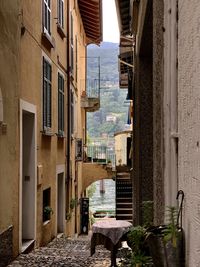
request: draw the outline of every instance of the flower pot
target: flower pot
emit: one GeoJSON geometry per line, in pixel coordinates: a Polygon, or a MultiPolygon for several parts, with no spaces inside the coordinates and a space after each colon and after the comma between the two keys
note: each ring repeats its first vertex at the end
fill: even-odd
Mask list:
{"type": "Polygon", "coordinates": [[[166,229],[166,226],[158,226],[151,230],[147,240],[151,256],[153,261],[154,267],[183,267],[185,266],[184,253],[184,239],[183,232],[182,228],[178,229],[178,234],[177,243],[176,247],[174,247],[171,241],[169,241],[165,243],[163,239],[163,230],[166,229]]]}

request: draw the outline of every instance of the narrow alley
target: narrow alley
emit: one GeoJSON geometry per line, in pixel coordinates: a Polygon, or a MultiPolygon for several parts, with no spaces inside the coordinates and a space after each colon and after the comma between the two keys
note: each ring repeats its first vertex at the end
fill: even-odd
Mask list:
{"type": "Polygon", "coordinates": [[[60,266],[73,267],[200,267],[200,46],[200,0],[10,0],[0,0],[0,267],[56,267],[60,266]],[[122,247],[122,241],[126,241],[126,248],[122,247]],[[112,181],[108,186],[106,180],[112,181]]]}
{"type": "Polygon", "coordinates": [[[110,252],[106,250],[100,246],[96,249],[96,253],[90,258],[90,240],[88,236],[81,236],[76,239],[69,239],[64,237],[56,238],[45,247],[41,247],[35,250],[28,254],[21,254],[16,260],[11,263],[8,267],[18,267],[22,266],[31,267],[50,267],[48,266],[57,267],[62,267],[60,266],[67,267],[102,267],[102,266],[106,267],[110,266],[110,252]]]}

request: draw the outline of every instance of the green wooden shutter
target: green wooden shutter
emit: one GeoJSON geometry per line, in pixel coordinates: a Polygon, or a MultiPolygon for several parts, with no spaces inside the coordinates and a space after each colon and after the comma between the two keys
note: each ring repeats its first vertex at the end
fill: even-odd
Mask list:
{"type": "Polygon", "coordinates": [[[47,69],[48,69],[47,75],[49,82],[48,81],[47,92],[47,127],[50,128],[51,128],[51,120],[52,112],[51,113],[52,106],[51,108],[52,104],[51,106],[52,99],[51,101],[52,94],[51,83],[51,74],[52,70],[51,65],[47,63],[48,65],[47,69]]]}

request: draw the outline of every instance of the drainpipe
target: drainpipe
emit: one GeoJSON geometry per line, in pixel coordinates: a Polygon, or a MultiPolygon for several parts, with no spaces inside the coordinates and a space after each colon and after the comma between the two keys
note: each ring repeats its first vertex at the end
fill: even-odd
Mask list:
{"type": "Polygon", "coordinates": [[[70,57],[69,48],[70,44],[69,31],[70,33],[69,21],[70,15],[69,17],[70,9],[69,11],[70,4],[69,6],[69,1],[67,1],[67,141],[66,139],[67,145],[67,151],[66,155],[67,161],[66,159],[67,170],[66,175],[67,173],[67,179],[69,179],[70,175],[70,100],[70,66],[69,55],[70,57]]]}

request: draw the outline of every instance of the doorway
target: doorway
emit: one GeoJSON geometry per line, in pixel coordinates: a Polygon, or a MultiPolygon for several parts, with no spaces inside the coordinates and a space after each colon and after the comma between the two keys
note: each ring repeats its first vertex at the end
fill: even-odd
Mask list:
{"type": "MultiPolygon", "coordinates": [[[[22,106],[21,111],[21,123],[20,127],[21,149],[21,184],[20,182],[21,187],[20,194],[20,215],[21,213],[20,220],[21,220],[20,227],[20,251],[24,252],[31,247],[34,246],[36,235],[36,139],[36,134],[35,129],[36,125],[35,118],[35,113],[23,108],[22,106]]],[[[32,106],[31,104],[28,105],[32,106]]]]}
{"type": "Polygon", "coordinates": [[[22,112],[22,192],[22,202],[21,206],[22,212],[22,234],[21,239],[22,245],[21,252],[24,252],[29,246],[34,244],[35,234],[35,229],[36,217],[35,212],[36,208],[35,204],[36,196],[36,188],[35,190],[36,181],[35,164],[36,166],[35,157],[35,114],[24,110],[22,112]]]}
{"type": "Polygon", "coordinates": [[[64,203],[65,199],[65,193],[64,195],[65,190],[64,175],[64,173],[59,173],[57,176],[57,234],[63,233],[64,231],[65,213],[65,207],[64,203]]]}

